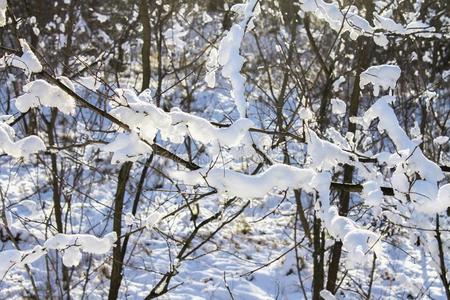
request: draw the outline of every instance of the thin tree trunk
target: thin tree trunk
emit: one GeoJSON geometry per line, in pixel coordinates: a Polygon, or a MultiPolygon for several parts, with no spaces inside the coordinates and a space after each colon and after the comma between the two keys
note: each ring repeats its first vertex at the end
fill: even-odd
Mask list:
{"type": "Polygon", "coordinates": [[[121,234],[122,222],[122,214],[126,187],[129,177],[130,171],[132,166],[132,162],[126,162],[122,164],[120,169],[119,174],[115,198],[114,212],[113,223],[113,231],[117,234],[118,239],[113,249],[113,264],[112,268],[110,284],[110,288],[108,298],[110,300],[114,300],[118,298],[118,296],[122,278],[122,251],[120,238],[121,234]]]}
{"type": "MultiPolygon", "coordinates": [[[[277,128],[280,133],[279,141],[284,141],[284,135],[282,134],[283,130],[283,123],[284,119],[283,112],[284,102],[285,104],[286,91],[288,86],[290,74],[290,70],[287,66],[284,73],[281,87],[280,92],[276,100],[276,108],[277,128]]],[[[289,45],[287,56],[287,64],[292,62],[294,52],[296,48],[296,43],[295,45],[296,37],[296,19],[293,17],[291,27],[291,39],[289,45]]]]}
{"type": "MultiPolygon", "coordinates": [[[[132,208],[132,215],[135,216],[137,212],[138,206],[145,182],[150,165],[153,159],[153,155],[151,155],[146,161],[142,171],[138,185],[136,189],[136,192],[132,208]]],[[[122,247],[122,253],[121,262],[123,263],[127,248],[129,238],[128,234],[124,239],[124,241],[122,247]]]]}
{"type": "Polygon", "coordinates": [[[323,289],[324,283],[324,262],[323,258],[324,254],[323,244],[321,234],[321,220],[314,215],[313,236],[313,242],[314,246],[313,255],[313,283],[312,281],[313,289],[313,295],[312,299],[317,300],[321,299],[320,297],[320,293],[323,289]]]}
{"type": "MultiPolygon", "coordinates": [[[[63,215],[61,201],[61,189],[59,181],[59,174],[57,160],[57,156],[55,153],[51,153],[50,157],[51,161],[52,185],[52,191],[53,209],[55,218],[56,226],[58,233],[64,233],[63,219],[63,215]]],[[[57,117],[57,109],[52,107],[51,112],[51,116],[50,120],[47,125],[47,133],[50,147],[56,146],[54,131],[55,126],[57,117]]],[[[69,300],[70,297],[70,284],[68,268],[62,264],[63,288],[69,300]]]]}
{"type": "Polygon", "coordinates": [[[157,70],[158,81],[156,93],[156,105],[161,108],[162,91],[163,71],[162,67],[163,67],[162,57],[163,35],[163,19],[161,15],[162,8],[159,6],[157,7],[158,11],[158,27],[155,31],[156,40],[158,57],[157,56],[158,61],[157,70]]]}
{"type": "Polygon", "coordinates": [[[438,247],[439,257],[440,266],[440,270],[439,274],[445,291],[446,293],[447,300],[450,300],[450,283],[447,278],[447,271],[445,263],[445,259],[444,255],[443,244],[439,227],[439,215],[436,215],[436,238],[438,247]]]}
{"type": "MultiPolygon", "coordinates": [[[[349,114],[349,120],[352,117],[357,116],[360,100],[360,75],[368,66],[370,62],[370,54],[373,43],[371,40],[367,39],[366,44],[362,38],[359,42],[359,47],[358,60],[356,70],[356,76],[353,84],[353,88],[350,101],[349,114]]],[[[326,289],[333,293],[336,293],[336,285],[339,268],[340,260],[342,253],[342,241],[336,241],[332,248],[331,260],[328,271],[328,275],[326,289]]],[[[346,217],[349,211],[350,192],[344,190],[341,194],[339,205],[339,214],[346,217]]],[[[350,165],[344,165],[344,174],[343,183],[352,183],[354,167],[350,165]]],[[[349,121],[348,123],[348,132],[355,133],[356,129],[356,124],[349,121]]],[[[373,11],[371,8],[371,4],[367,4],[367,13],[366,17],[370,20],[372,19],[373,11]]]]}
{"type": "Polygon", "coordinates": [[[368,290],[366,299],[368,300],[372,299],[371,298],[372,289],[374,280],[374,277],[376,265],[376,261],[377,257],[375,253],[373,254],[372,269],[370,275],[369,287],[368,290]]]}
{"type": "Polygon", "coordinates": [[[151,75],[150,52],[151,42],[151,33],[150,20],[149,13],[148,0],[140,0],[139,12],[140,16],[141,23],[143,27],[142,37],[143,39],[143,44],[141,53],[142,57],[142,70],[143,74],[142,87],[142,91],[149,88],[150,79],[151,75]]]}

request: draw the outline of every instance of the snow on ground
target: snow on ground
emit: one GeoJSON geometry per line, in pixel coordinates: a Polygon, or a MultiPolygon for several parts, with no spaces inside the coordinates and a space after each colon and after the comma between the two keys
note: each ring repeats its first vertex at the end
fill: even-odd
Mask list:
{"type": "MultiPolygon", "coordinates": [[[[228,226],[193,255],[201,258],[183,261],[171,285],[177,287],[162,299],[230,299],[226,284],[236,299],[304,299],[299,282],[295,252],[290,250],[295,243],[292,239],[293,233],[293,213],[295,205],[290,199],[284,199],[282,192],[274,192],[265,198],[253,201],[233,225],[228,226]]],[[[434,299],[443,292],[435,270],[430,263],[430,258],[418,249],[406,230],[401,238],[384,243],[383,256],[379,257],[374,279],[373,294],[384,299],[406,299],[410,291],[414,296],[419,290],[423,292],[424,298],[434,299]]],[[[14,211],[12,228],[31,244],[42,244],[44,237],[50,233],[40,231],[43,227],[42,223],[50,214],[51,195],[48,190],[38,198],[33,192],[36,183],[45,190],[45,177],[31,165],[19,172],[9,174],[3,170],[12,166],[3,158],[0,180],[2,186],[7,186],[8,205],[12,205],[14,211]],[[23,230],[25,226],[33,235],[26,234],[23,230]],[[30,199],[35,205],[28,204],[30,199]]],[[[157,272],[166,272],[179,248],[172,242],[168,242],[157,230],[144,230],[132,238],[130,245],[138,244],[129,248],[130,254],[126,256],[127,263],[124,299],[142,299],[159,279],[157,272]]],[[[110,224],[102,221],[109,212],[115,184],[97,183],[92,179],[94,185],[86,197],[73,208],[74,225],[71,229],[72,233],[87,232],[100,236],[108,232],[110,224]],[[84,210],[84,220],[76,220],[78,210],[84,210]]],[[[105,275],[109,272],[103,263],[109,261],[111,255],[92,255],[94,261],[87,290],[90,299],[101,299],[99,290],[107,291],[109,282],[105,275]]],[[[360,299],[354,292],[356,281],[364,291],[369,281],[370,267],[357,271],[350,268],[337,299],[360,299]]],[[[11,284],[12,280],[3,280],[0,298],[20,299],[11,296],[20,294],[23,288],[30,288],[27,274],[23,268],[13,268],[6,276],[19,284],[11,284]]],[[[164,233],[179,232],[179,237],[189,234],[189,214],[183,213],[173,218],[161,221],[158,225],[159,230],[164,233]]],[[[313,266],[306,264],[312,254],[298,246],[302,280],[308,293],[310,289],[313,266]]],[[[207,215],[212,214],[219,210],[224,200],[218,194],[204,199],[200,203],[200,211],[207,215]]],[[[176,200],[168,192],[165,197],[156,197],[146,209],[164,212],[176,200]]],[[[46,260],[40,259],[30,265],[35,277],[45,276],[46,260]]],[[[91,257],[83,253],[81,264],[71,269],[83,278],[86,271],[86,263],[91,257]]],[[[199,235],[204,237],[215,228],[215,222],[199,235]]],[[[81,287],[77,287],[71,292],[74,298],[81,294],[81,287]]],[[[144,197],[151,200],[152,191],[144,197]]],[[[312,205],[305,200],[304,206],[312,205]]],[[[304,237],[300,231],[299,240],[304,237]]],[[[194,245],[202,240],[196,239],[194,245]]],[[[55,252],[49,252],[54,257],[55,252]]]]}

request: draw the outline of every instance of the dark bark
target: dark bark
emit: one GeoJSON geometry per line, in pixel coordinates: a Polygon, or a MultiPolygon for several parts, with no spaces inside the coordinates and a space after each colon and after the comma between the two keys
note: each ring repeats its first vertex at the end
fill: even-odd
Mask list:
{"type": "MultiPolygon", "coordinates": [[[[54,153],[50,153],[51,167],[51,180],[52,190],[53,210],[57,229],[58,233],[64,233],[63,219],[63,215],[61,201],[61,193],[62,189],[60,185],[59,179],[59,175],[57,155],[54,153]]],[[[57,117],[57,109],[52,107],[51,112],[51,116],[49,121],[47,124],[47,133],[50,147],[56,146],[56,140],[54,135],[54,131],[57,117]]],[[[68,298],[70,298],[70,287],[69,272],[66,266],[62,265],[62,274],[63,288],[68,298]]]]}
{"type": "Polygon", "coordinates": [[[313,233],[313,244],[314,248],[313,253],[313,283],[312,281],[313,289],[313,295],[312,300],[320,300],[320,293],[323,289],[324,283],[324,261],[323,236],[321,236],[321,220],[315,216],[314,218],[313,233]]]}
{"type": "MultiPolygon", "coordinates": [[[[370,65],[371,49],[373,46],[373,41],[368,39],[359,39],[359,49],[355,80],[354,79],[353,88],[350,100],[349,115],[349,120],[352,117],[357,116],[360,100],[360,74],[370,65]]],[[[336,241],[332,248],[331,259],[330,265],[328,271],[328,275],[326,289],[333,293],[336,293],[336,285],[339,268],[340,260],[342,253],[342,241],[336,241]]],[[[339,203],[339,215],[346,217],[349,211],[350,191],[342,191],[339,203]]],[[[353,178],[354,167],[350,165],[344,165],[344,184],[351,183],[353,178]]],[[[366,19],[371,20],[373,16],[373,4],[365,3],[367,7],[367,12],[366,19]]],[[[352,133],[356,133],[356,124],[349,121],[348,123],[348,132],[352,133]]]]}
{"type": "Polygon", "coordinates": [[[151,74],[150,56],[151,38],[151,33],[150,20],[149,13],[148,0],[140,0],[140,4],[139,9],[141,23],[143,27],[142,37],[143,39],[143,44],[141,53],[142,57],[142,73],[143,78],[142,83],[142,90],[146,90],[149,86],[151,74]]]}
{"type": "Polygon", "coordinates": [[[439,215],[436,215],[436,237],[438,249],[439,257],[440,270],[439,275],[441,279],[444,289],[446,293],[447,300],[450,300],[450,283],[447,277],[447,271],[445,261],[443,245],[439,226],[439,215]]]}
{"type": "Polygon", "coordinates": [[[122,250],[120,238],[121,234],[122,220],[122,214],[127,182],[128,182],[130,171],[132,166],[132,162],[125,162],[121,167],[119,174],[118,181],[114,203],[114,208],[113,231],[117,234],[118,239],[113,249],[113,259],[109,293],[108,298],[110,300],[114,300],[118,298],[118,295],[122,278],[122,250]]]}

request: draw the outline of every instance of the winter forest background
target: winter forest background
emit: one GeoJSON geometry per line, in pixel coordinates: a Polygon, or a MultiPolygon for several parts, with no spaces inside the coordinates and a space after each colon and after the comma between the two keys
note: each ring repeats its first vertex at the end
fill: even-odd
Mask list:
{"type": "Polygon", "coordinates": [[[0,0],[0,299],[450,299],[450,2],[445,0],[191,0],[0,0]]]}

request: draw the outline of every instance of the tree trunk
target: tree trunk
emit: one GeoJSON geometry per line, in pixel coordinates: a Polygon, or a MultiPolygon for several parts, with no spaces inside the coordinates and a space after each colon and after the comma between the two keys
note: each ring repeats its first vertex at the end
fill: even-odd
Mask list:
{"type": "Polygon", "coordinates": [[[142,69],[143,75],[142,73],[143,78],[142,83],[142,91],[149,88],[150,79],[151,75],[150,54],[151,40],[151,35],[150,20],[149,13],[148,0],[140,0],[139,12],[140,16],[141,23],[143,27],[142,37],[143,39],[143,44],[141,53],[142,57],[142,69]]]}
{"type": "Polygon", "coordinates": [[[113,262],[108,299],[113,300],[117,299],[121,283],[122,277],[122,251],[120,238],[121,234],[122,220],[122,214],[127,182],[128,182],[130,171],[132,166],[132,162],[125,162],[121,167],[119,174],[118,182],[117,187],[115,198],[114,213],[113,226],[113,230],[117,235],[118,239],[113,250],[113,262]]]}

